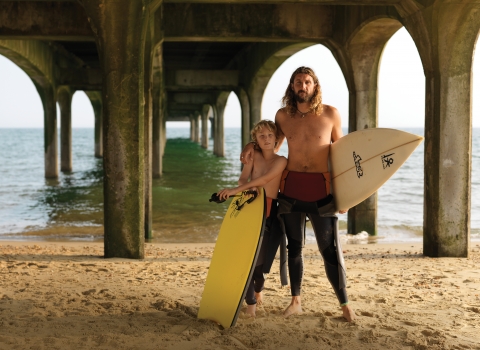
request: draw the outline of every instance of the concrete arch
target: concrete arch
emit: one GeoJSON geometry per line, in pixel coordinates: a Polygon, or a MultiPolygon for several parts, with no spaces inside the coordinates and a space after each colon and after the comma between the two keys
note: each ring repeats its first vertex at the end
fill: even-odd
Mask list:
{"type": "Polygon", "coordinates": [[[218,93],[215,103],[213,106],[214,116],[214,134],[213,136],[214,140],[214,144],[213,148],[214,154],[220,157],[224,157],[225,153],[224,146],[224,112],[226,104],[230,91],[223,91],[218,93]]]}
{"type": "Polygon", "coordinates": [[[6,57],[21,68],[32,80],[41,98],[44,110],[44,141],[45,163],[45,178],[54,178],[58,177],[57,113],[56,108],[56,90],[54,74],[54,54],[49,46],[40,41],[28,40],[0,40],[0,54],[6,57]]]}
{"type": "Polygon", "coordinates": [[[248,95],[246,91],[242,88],[238,88],[235,92],[239,100],[241,108],[241,143],[242,149],[250,140],[250,121],[251,117],[250,112],[250,100],[248,95]]]}
{"type": "MultiPolygon", "coordinates": [[[[454,39],[446,39],[452,42],[452,47],[449,53],[451,58],[447,68],[450,75],[457,75],[466,73],[471,75],[473,61],[473,57],[480,33],[480,8],[469,5],[464,5],[465,9],[458,15],[457,24],[458,22],[458,30],[454,35],[454,39]]],[[[449,32],[445,34],[453,35],[453,34],[449,32]]],[[[449,14],[445,14],[446,18],[449,14]]],[[[453,20],[449,18],[450,21],[453,20]]]]}
{"type": "Polygon", "coordinates": [[[363,23],[354,31],[345,44],[345,53],[349,58],[342,58],[341,63],[347,62],[348,66],[343,71],[348,73],[345,78],[350,94],[349,131],[353,131],[369,127],[376,127],[378,123],[378,104],[377,100],[378,94],[378,75],[382,54],[387,42],[402,25],[397,19],[386,17],[374,17],[363,23]]]}

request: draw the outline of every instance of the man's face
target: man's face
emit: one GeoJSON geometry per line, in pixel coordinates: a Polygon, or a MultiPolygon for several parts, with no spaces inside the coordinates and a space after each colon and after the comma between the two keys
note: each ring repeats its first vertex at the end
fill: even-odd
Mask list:
{"type": "Polygon", "coordinates": [[[262,127],[256,134],[257,143],[262,150],[265,149],[274,149],[276,140],[276,136],[274,132],[265,127],[262,127]]]}
{"type": "Polygon", "coordinates": [[[300,73],[295,76],[294,81],[292,85],[292,88],[294,91],[295,98],[298,103],[310,102],[311,98],[312,98],[315,86],[313,79],[309,74],[300,73]]]}

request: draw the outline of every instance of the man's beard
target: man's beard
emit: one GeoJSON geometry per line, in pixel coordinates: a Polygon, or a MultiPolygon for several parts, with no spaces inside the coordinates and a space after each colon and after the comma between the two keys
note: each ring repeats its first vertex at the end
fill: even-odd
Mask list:
{"type": "Polygon", "coordinates": [[[305,91],[301,90],[303,91],[295,92],[294,93],[295,100],[297,103],[301,103],[310,102],[313,96],[313,93],[309,95],[305,91]],[[299,95],[300,92],[304,92],[304,93],[303,97],[299,95]]]}

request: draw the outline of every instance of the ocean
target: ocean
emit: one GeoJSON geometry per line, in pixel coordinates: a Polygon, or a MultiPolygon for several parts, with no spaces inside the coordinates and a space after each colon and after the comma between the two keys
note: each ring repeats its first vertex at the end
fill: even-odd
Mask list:
{"type": "MultiPolygon", "coordinates": [[[[87,241],[103,239],[103,178],[102,160],[94,157],[94,129],[73,129],[73,172],[61,173],[57,181],[44,179],[43,129],[0,129],[0,240],[82,240],[87,241]]],[[[167,130],[167,143],[164,159],[164,173],[162,179],[153,179],[153,241],[174,243],[199,242],[215,242],[227,205],[207,202],[211,194],[222,188],[235,186],[242,167],[238,160],[240,149],[240,128],[226,128],[225,133],[225,158],[219,158],[212,154],[213,140],[207,151],[189,140],[189,128],[169,128],[167,130]]],[[[423,226],[423,142],[397,172],[378,192],[378,236],[369,238],[365,232],[355,236],[346,232],[347,214],[340,215],[340,232],[346,240],[356,243],[389,242],[421,242],[423,226]]],[[[472,147],[472,200],[471,241],[480,241],[480,129],[474,129],[472,147]]],[[[313,231],[307,225],[307,241],[314,242],[313,231]]],[[[423,129],[402,129],[423,136],[423,129]]],[[[287,147],[282,147],[281,154],[286,155],[287,147]]]]}

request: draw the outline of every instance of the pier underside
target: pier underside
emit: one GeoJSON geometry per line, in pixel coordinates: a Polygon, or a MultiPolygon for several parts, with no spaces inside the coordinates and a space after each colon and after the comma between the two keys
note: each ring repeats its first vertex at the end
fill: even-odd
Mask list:
{"type": "MultiPolygon", "coordinates": [[[[104,184],[105,257],[144,258],[144,237],[151,237],[152,179],[161,177],[166,134],[166,121],[191,121],[191,140],[208,149],[208,119],[212,122],[213,154],[224,157],[223,115],[229,92],[236,92],[242,108],[242,145],[247,144],[251,127],[262,118],[261,103],[264,91],[273,73],[291,55],[314,44],[322,44],[331,50],[343,73],[349,90],[349,131],[378,127],[378,71],[383,49],[390,38],[400,27],[405,27],[416,44],[423,65],[426,82],[425,115],[425,133],[424,254],[435,257],[446,256],[464,257],[468,255],[470,236],[472,59],[480,28],[480,0],[467,0],[453,3],[446,0],[339,0],[284,1],[144,0],[89,0],[65,1],[0,1],[0,53],[21,67],[32,79],[43,102],[45,133],[45,177],[58,178],[59,171],[72,172],[70,110],[72,95],[77,90],[85,90],[95,110],[95,152],[92,156],[103,157],[105,175],[104,184]],[[60,158],[57,142],[57,118],[61,118],[60,158]],[[60,104],[61,116],[56,115],[56,102],[60,104]]],[[[348,227],[350,234],[365,231],[376,235],[377,199],[374,195],[349,211],[348,227]]]]}

